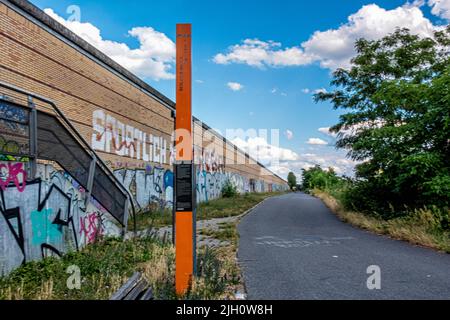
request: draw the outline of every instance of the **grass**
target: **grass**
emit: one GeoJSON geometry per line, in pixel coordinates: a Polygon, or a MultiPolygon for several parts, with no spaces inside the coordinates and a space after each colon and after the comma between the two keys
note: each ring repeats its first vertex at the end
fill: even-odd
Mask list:
{"type": "MultiPolygon", "coordinates": [[[[197,208],[197,220],[199,221],[217,218],[223,218],[237,216],[242,214],[267,198],[278,195],[285,194],[283,193],[248,193],[250,194],[239,195],[229,198],[222,198],[213,200],[199,204],[197,208]]],[[[140,231],[154,228],[158,228],[172,225],[172,211],[169,209],[162,209],[156,207],[146,212],[136,214],[136,222],[137,230],[140,231]]],[[[133,232],[134,222],[132,219],[129,224],[129,230],[133,232]]]]}
{"type": "Polygon", "coordinates": [[[48,258],[38,262],[27,263],[6,277],[0,278],[0,300],[107,300],[124,284],[135,271],[140,271],[153,289],[156,299],[170,300],[179,298],[186,299],[223,299],[232,297],[231,289],[240,278],[233,267],[222,261],[224,253],[220,251],[213,251],[203,248],[199,250],[198,259],[198,267],[199,273],[193,282],[192,290],[183,297],[177,297],[174,290],[174,270],[175,252],[173,247],[158,240],[150,238],[124,241],[116,239],[110,239],[102,240],[78,252],[69,254],[60,259],[54,258],[48,258]],[[81,271],[81,290],[70,290],[67,285],[67,281],[70,274],[66,273],[67,267],[77,265],[81,271]]]}
{"type": "MultiPolygon", "coordinates": [[[[171,209],[167,209],[155,208],[155,209],[141,213],[136,213],[136,229],[139,231],[155,228],[159,228],[172,225],[173,214],[171,209]]],[[[130,220],[128,227],[129,232],[134,230],[134,218],[130,220]]]]}
{"type": "Polygon", "coordinates": [[[233,300],[237,292],[245,292],[242,274],[237,259],[237,253],[239,237],[237,230],[238,221],[234,222],[226,223],[222,223],[218,225],[218,229],[205,229],[201,231],[202,235],[219,240],[226,244],[225,246],[221,246],[213,249],[205,249],[209,252],[214,254],[221,266],[223,279],[226,279],[226,284],[221,299],[233,300]]]}
{"type": "Polygon", "coordinates": [[[48,300],[100,300],[107,299],[136,271],[142,266],[147,265],[155,270],[148,280],[158,291],[161,286],[160,277],[165,271],[161,269],[161,259],[171,260],[173,255],[173,248],[149,237],[148,239],[136,239],[128,241],[113,239],[102,240],[95,244],[88,246],[81,251],[68,254],[61,259],[53,258],[48,258],[38,262],[31,262],[24,265],[6,277],[0,279],[0,299],[13,300],[17,299],[48,300]],[[67,285],[67,280],[70,275],[66,273],[67,268],[73,265],[80,267],[82,280],[81,285],[81,290],[70,290],[67,285]]]}
{"type": "MultiPolygon", "coordinates": [[[[119,239],[100,239],[97,243],[92,244],[77,252],[70,253],[61,258],[47,258],[38,262],[30,262],[13,271],[10,275],[0,278],[0,300],[108,300],[129,278],[134,272],[140,271],[152,288],[156,299],[170,300],[175,299],[233,299],[237,290],[242,290],[242,279],[236,256],[238,238],[237,223],[221,224],[218,230],[210,235],[230,243],[225,247],[210,249],[205,247],[198,250],[198,274],[193,280],[191,289],[184,297],[178,297],[174,290],[175,266],[175,250],[171,245],[153,237],[134,239],[123,241],[119,239]],[[81,272],[81,289],[70,290],[67,285],[68,279],[71,275],[66,272],[70,266],[78,266],[81,272]]],[[[266,198],[277,194],[252,194],[232,198],[215,200],[199,206],[198,220],[240,215],[266,198]]],[[[155,211],[151,213],[139,215],[136,221],[139,228],[146,229],[150,227],[170,225],[172,221],[170,211],[155,211]]]]}
{"type": "Polygon", "coordinates": [[[360,213],[346,210],[335,197],[326,192],[316,189],[312,193],[322,200],[341,220],[354,226],[360,228],[379,234],[389,236],[394,239],[398,240],[407,241],[415,245],[423,246],[450,253],[450,232],[441,229],[440,225],[440,221],[437,220],[436,215],[431,210],[427,209],[416,210],[408,216],[387,220],[374,216],[370,216],[360,213]]]}
{"type": "Polygon", "coordinates": [[[203,229],[200,233],[201,235],[216,239],[222,241],[226,241],[232,243],[237,243],[238,237],[238,235],[236,229],[236,223],[229,222],[231,223],[223,223],[219,224],[219,226],[218,230],[211,229],[203,229]]]}

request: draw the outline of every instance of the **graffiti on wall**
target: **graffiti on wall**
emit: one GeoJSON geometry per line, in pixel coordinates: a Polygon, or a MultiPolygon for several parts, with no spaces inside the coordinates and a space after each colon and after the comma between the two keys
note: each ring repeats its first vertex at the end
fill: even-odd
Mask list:
{"type": "Polygon", "coordinates": [[[167,150],[169,145],[166,139],[142,131],[132,126],[122,123],[112,116],[106,113],[102,110],[97,110],[93,112],[93,126],[94,132],[92,136],[92,147],[96,150],[112,153],[122,156],[144,161],[162,164],[168,164],[167,150]]]}
{"type": "MultiPolygon", "coordinates": [[[[270,185],[261,180],[250,179],[237,173],[226,172],[223,157],[213,150],[201,149],[197,147],[195,148],[196,180],[196,198],[198,203],[210,201],[221,197],[223,187],[227,181],[231,182],[241,194],[252,192],[267,192],[271,189],[276,191],[277,185],[270,185]]],[[[129,163],[118,163],[124,167],[114,170],[114,174],[118,179],[130,192],[133,196],[139,211],[143,211],[147,210],[155,205],[161,208],[169,208],[173,207],[174,177],[173,171],[166,169],[152,166],[148,164],[143,169],[143,164],[134,169],[129,163]]]]}
{"type": "Polygon", "coordinates": [[[11,183],[15,185],[19,192],[23,192],[26,187],[27,173],[25,169],[25,164],[22,162],[0,162],[0,188],[4,191],[6,190],[7,186],[11,184],[11,183]]]}
{"type": "MultiPolygon", "coordinates": [[[[100,235],[116,236],[120,235],[120,228],[116,226],[108,212],[92,199],[86,204],[84,200],[85,192],[77,183],[66,174],[56,170],[50,165],[38,165],[38,179],[26,182],[26,177],[22,171],[26,172],[24,163],[13,163],[9,163],[19,177],[17,181],[13,179],[0,188],[0,275],[7,274],[25,262],[34,261],[50,256],[60,256],[68,252],[76,250],[94,241],[100,235]]],[[[3,183],[6,181],[3,174],[2,179],[3,183]]]]}
{"type": "Polygon", "coordinates": [[[206,148],[201,148],[195,145],[194,150],[194,161],[196,165],[196,171],[203,171],[213,173],[218,173],[216,172],[224,173],[225,171],[224,157],[222,156],[214,149],[211,150],[206,148]]]}
{"type": "MultiPolygon", "coordinates": [[[[173,164],[174,156],[174,151],[171,143],[169,150],[167,141],[160,137],[156,137],[119,121],[101,109],[93,112],[93,128],[92,145],[94,149],[127,157],[128,161],[117,161],[113,164],[109,162],[110,167],[114,169],[114,174],[133,196],[138,209],[144,211],[156,205],[162,208],[171,208],[173,204],[174,183],[172,171],[153,165],[173,164]]],[[[219,153],[215,148],[194,146],[194,156],[196,171],[196,193],[198,203],[219,198],[225,183],[229,180],[235,185],[240,193],[255,192],[266,192],[270,187],[263,181],[249,179],[237,173],[226,172],[225,161],[222,148],[219,153]]],[[[91,220],[83,225],[95,225],[91,220]]]]}
{"type": "Polygon", "coordinates": [[[153,204],[157,204],[161,207],[172,207],[173,203],[173,196],[174,176],[172,171],[148,165],[146,169],[118,169],[114,171],[115,175],[130,192],[134,197],[136,203],[140,210],[145,210],[153,204]]]}

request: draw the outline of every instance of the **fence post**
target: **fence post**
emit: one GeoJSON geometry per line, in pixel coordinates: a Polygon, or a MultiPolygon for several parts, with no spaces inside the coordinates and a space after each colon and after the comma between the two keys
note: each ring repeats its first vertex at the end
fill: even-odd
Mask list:
{"type": "Polygon", "coordinates": [[[30,145],[30,152],[31,156],[30,167],[30,174],[32,179],[35,179],[37,174],[37,163],[38,151],[37,144],[38,146],[37,133],[37,111],[36,106],[33,101],[33,97],[28,95],[28,105],[31,110],[30,118],[29,123],[30,145]]]}

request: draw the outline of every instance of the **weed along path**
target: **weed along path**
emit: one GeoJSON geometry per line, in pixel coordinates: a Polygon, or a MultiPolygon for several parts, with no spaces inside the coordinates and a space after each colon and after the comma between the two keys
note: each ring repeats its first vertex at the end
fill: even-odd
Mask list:
{"type": "Polygon", "coordinates": [[[292,193],[267,200],[248,215],[243,218],[238,228],[240,236],[238,259],[243,271],[249,299],[450,299],[450,255],[398,241],[357,229],[340,221],[319,199],[300,193],[292,193]]]}

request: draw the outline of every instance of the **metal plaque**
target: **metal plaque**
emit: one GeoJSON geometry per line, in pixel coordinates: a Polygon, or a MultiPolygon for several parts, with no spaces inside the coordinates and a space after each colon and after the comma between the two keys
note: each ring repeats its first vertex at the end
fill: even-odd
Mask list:
{"type": "Polygon", "coordinates": [[[177,212],[192,212],[194,208],[193,201],[194,201],[193,186],[193,164],[179,164],[175,166],[176,174],[175,173],[176,180],[175,185],[176,196],[176,200],[175,207],[177,212]]]}

